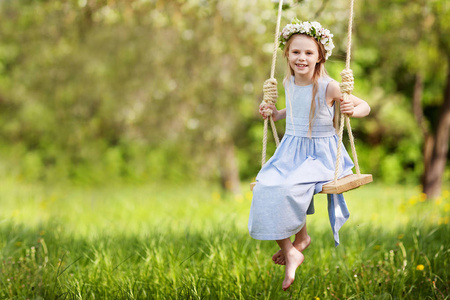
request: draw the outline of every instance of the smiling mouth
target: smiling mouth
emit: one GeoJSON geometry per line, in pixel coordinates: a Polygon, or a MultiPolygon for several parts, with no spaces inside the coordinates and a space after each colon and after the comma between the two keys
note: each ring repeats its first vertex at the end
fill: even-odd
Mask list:
{"type": "Polygon", "coordinates": [[[296,64],[297,67],[307,67],[307,65],[303,64],[296,64]]]}

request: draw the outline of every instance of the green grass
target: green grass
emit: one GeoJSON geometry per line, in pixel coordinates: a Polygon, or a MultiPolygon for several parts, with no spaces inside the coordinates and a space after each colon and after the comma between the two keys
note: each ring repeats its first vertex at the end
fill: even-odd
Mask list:
{"type": "Polygon", "coordinates": [[[218,188],[202,185],[175,186],[151,184],[147,186],[114,186],[99,188],[83,188],[29,185],[22,183],[4,181],[0,187],[0,241],[1,253],[0,298],[13,299],[315,299],[427,299],[449,299],[450,288],[449,271],[450,232],[449,228],[450,196],[447,190],[437,201],[422,201],[418,188],[409,186],[388,187],[372,184],[346,194],[351,216],[340,232],[341,245],[335,249],[326,209],[326,198],[322,195],[316,197],[316,214],[308,218],[308,231],[312,238],[312,244],[305,252],[305,261],[298,270],[293,286],[285,293],[281,288],[285,267],[272,264],[270,257],[277,249],[276,242],[252,240],[247,233],[247,220],[252,194],[246,191],[240,196],[222,195],[218,188]]]}

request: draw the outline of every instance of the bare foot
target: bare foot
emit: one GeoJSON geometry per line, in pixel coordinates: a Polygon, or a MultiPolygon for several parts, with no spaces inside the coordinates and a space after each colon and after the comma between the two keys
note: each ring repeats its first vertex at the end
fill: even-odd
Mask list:
{"type": "Polygon", "coordinates": [[[286,261],[285,278],[282,285],[283,290],[285,291],[290,287],[293,282],[295,278],[295,273],[297,268],[303,263],[304,259],[304,255],[294,247],[292,247],[286,255],[286,261]]]}
{"type": "Polygon", "coordinates": [[[305,238],[299,241],[295,240],[294,240],[293,244],[296,249],[301,252],[303,252],[311,243],[311,238],[308,234],[305,238]]]}
{"type": "MultiPolygon", "coordinates": [[[[300,252],[302,252],[310,245],[311,241],[311,237],[308,235],[306,238],[300,241],[295,240],[293,243],[293,246],[300,252]]],[[[285,265],[286,263],[286,261],[283,252],[280,250],[274,254],[272,258],[275,264],[285,265]]]]}

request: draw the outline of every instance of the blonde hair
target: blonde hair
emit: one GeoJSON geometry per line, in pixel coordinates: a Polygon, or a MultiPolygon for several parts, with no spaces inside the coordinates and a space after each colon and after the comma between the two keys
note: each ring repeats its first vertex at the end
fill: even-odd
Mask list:
{"type": "MultiPolygon", "coordinates": [[[[298,35],[303,35],[313,40],[316,44],[318,49],[319,57],[319,61],[320,62],[316,63],[312,79],[313,83],[312,95],[311,104],[311,108],[309,116],[309,127],[308,134],[311,138],[312,132],[312,127],[316,111],[316,103],[315,99],[318,91],[318,81],[320,77],[328,75],[326,70],[324,64],[326,60],[326,51],[323,44],[318,42],[316,39],[305,34],[293,34],[286,43],[283,54],[286,59],[288,68],[287,69],[287,73],[283,83],[290,84],[290,78],[295,74],[289,63],[289,49],[294,37],[298,35]]],[[[289,95],[286,96],[289,98],[289,95]]],[[[290,98],[289,101],[290,104],[290,98]]],[[[320,100],[319,103],[320,106],[320,100]]],[[[292,108],[291,111],[292,114],[292,108]]]]}

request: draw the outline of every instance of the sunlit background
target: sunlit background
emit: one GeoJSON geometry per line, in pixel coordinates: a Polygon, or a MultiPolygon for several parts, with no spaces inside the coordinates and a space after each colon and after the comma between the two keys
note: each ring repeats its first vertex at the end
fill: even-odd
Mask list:
{"type": "MultiPolygon", "coordinates": [[[[356,0],[351,67],[355,76],[354,94],[367,101],[372,109],[368,118],[351,120],[361,171],[372,174],[375,183],[347,194],[352,217],[343,230],[343,245],[334,250],[327,220],[325,198],[317,197],[318,214],[311,219],[312,250],[290,294],[281,293],[282,268],[271,265],[270,258],[276,243],[254,241],[247,235],[246,224],[252,196],[248,186],[260,169],[263,123],[257,109],[262,99],[262,84],[269,76],[278,1],[266,0],[60,0],[0,0],[0,240],[1,252],[0,297],[5,298],[37,297],[52,298],[171,299],[230,298],[253,299],[373,298],[444,299],[449,296],[449,265],[450,167],[448,151],[450,132],[450,3],[445,0],[356,0]]],[[[338,81],[345,62],[349,0],[291,0],[283,7],[282,27],[294,17],[319,22],[333,33],[336,47],[326,65],[329,74],[338,81]]],[[[278,108],[284,108],[283,78],[287,69],[279,50],[276,71],[279,88],[278,108]]],[[[276,123],[280,138],[284,134],[284,120],[276,123]]],[[[273,141],[269,138],[268,155],[276,149],[273,141]]]]}

